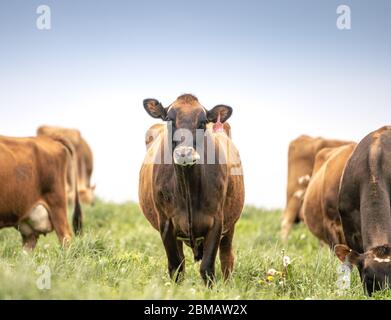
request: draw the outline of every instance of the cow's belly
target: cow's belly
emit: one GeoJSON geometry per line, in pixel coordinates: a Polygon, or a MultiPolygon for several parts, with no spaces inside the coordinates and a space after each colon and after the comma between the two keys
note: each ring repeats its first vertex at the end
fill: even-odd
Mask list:
{"type": "Polygon", "coordinates": [[[43,234],[50,233],[53,229],[53,227],[49,217],[49,213],[45,206],[41,204],[36,204],[30,211],[24,219],[20,221],[18,226],[20,231],[23,235],[28,236],[34,233],[43,234]]]}

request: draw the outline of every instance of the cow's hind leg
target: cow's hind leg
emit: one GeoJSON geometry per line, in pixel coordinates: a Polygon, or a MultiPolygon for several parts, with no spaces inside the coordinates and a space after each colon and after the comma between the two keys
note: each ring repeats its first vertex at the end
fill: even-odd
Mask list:
{"type": "MultiPolygon", "coordinates": [[[[65,196],[61,197],[54,195],[52,197],[48,197],[47,202],[49,206],[50,210],[50,219],[51,221],[60,243],[63,245],[67,245],[72,238],[71,231],[68,221],[67,216],[67,209],[65,196]]],[[[65,191],[63,194],[65,195],[65,191]]]]}
{"type": "Polygon", "coordinates": [[[222,230],[222,222],[220,217],[216,217],[214,221],[213,227],[209,230],[205,238],[204,243],[204,248],[203,257],[200,268],[200,273],[206,285],[210,287],[212,286],[215,279],[215,263],[217,252],[219,247],[222,230]]]}
{"type": "Polygon", "coordinates": [[[165,249],[168,261],[168,269],[170,277],[176,282],[182,279],[185,268],[185,260],[183,250],[183,246],[182,241],[178,241],[176,238],[173,226],[171,220],[165,220],[160,227],[161,236],[165,249]]]}
{"type": "Polygon", "coordinates": [[[233,228],[227,232],[223,237],[220,242],[219,252],[220,254],[221,269],[225,280],[227,280],[229,277],[233,270],[234,262],[234,256],[233,252],[232,243],[234,232],[234,227],[231,227],[233,228]]]}

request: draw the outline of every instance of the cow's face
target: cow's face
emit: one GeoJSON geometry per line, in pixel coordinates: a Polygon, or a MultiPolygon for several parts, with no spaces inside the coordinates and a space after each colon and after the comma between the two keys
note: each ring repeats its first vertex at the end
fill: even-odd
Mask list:
{"type": "Polygon", "coordinates": [[[362,254],[360,254],[344,245],[337,245],[335,248],[335,253],[341,261],[350,263],[351,264],[357,266],[362,282],[363,280],[364,289],[369,296],[375,291],[390,287],[391,281],[391,246],[387,244],[385,245],[373,248],[362,254]]]}
{"type": "Polygon", "coordinates": [[[172,145],[173,153],[173,160],[176,165],[185,166],[192,166],[201,158],[196,149],[197,138],[204,134],[205,129],[208,122],[219,123],[223,123],[232,115],[232,108],[224,105],[218,105],[209,111],[201,105],[196,97],[188,94],[178,97],[176,101],[166,108],[156,99],[144,99],[144,107],[148,114],[154,118],[158,118],[168,122],[172,126],[171,135],[169,138],[172,145]]]}

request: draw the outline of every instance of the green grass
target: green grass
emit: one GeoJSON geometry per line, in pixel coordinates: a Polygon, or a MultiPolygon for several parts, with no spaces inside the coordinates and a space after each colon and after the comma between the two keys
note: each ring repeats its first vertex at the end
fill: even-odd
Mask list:
{"type": "MultiPolygon", "coordinates": [[[[186,259],[186,271],[185,280],[179,284],[174,283],[168,278],[166,258],[159,234],[148,223],[142,214],[137,204],[131,203],[121,205],[99,202],[93,207],[85,209],[85,231],[83,236],[74,239],[68,249],[61,248],[54,233],[40,238],[37,247],[33,253],[27,254],[22,251],[20,235],[15,229],[0,229],[0,299],[7,299],[368,299],[363,293],[357,270],[353,272],[351,288],[341,292],[336,286],[338,261],[325,247],[321,247],[316,239],[301,225],[294,228],[288,244],[284,246],[279,240],[280,211],[267,211],[251,207],[246,207],[240,220],[237,225],[234,243],[236,258],[235,270],[229,282],[223,282],[218,259],[216,267],[218,271],[216,285],[211,289],[205,288],[199,274],[199,263],[194,262],[189,248],[185,247],[186,259]],[[47,265],[51,272],[51,290],[39,290],[36,283],[40,276],[37,272],[38,266],[47,265]],[[282,272],[286,275],[267,280],[267,271],[272,268],[282,272]],[[287,270],[283,266],[282,261],[283,253],[291,258],[291,263],[287,270]]],[[[391,298],[391,294],[385,291],[377,294],[373,298],[382,299],[391,298]]]]}

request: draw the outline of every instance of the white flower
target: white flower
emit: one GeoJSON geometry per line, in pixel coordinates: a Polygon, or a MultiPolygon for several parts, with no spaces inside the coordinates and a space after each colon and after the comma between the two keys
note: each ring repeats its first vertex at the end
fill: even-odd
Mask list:
{"type": "Polygon", "coordinates": [[[196,290],[193,288],[191,288],[190,291],[193,295],[194,294],[196,293],[196,290]]]}
{"type": "Polygon", "coordinates": [[[286,267],[291,264],[291,260],[289,256],[283,256],[283,266],[286,267]]]}
{"type": "Polygon", "coordinates": [[[274,276],[277,272],[277,270],[276,270],[272,268],[267,271],[267,275],[272,276],[274,276]]]}

